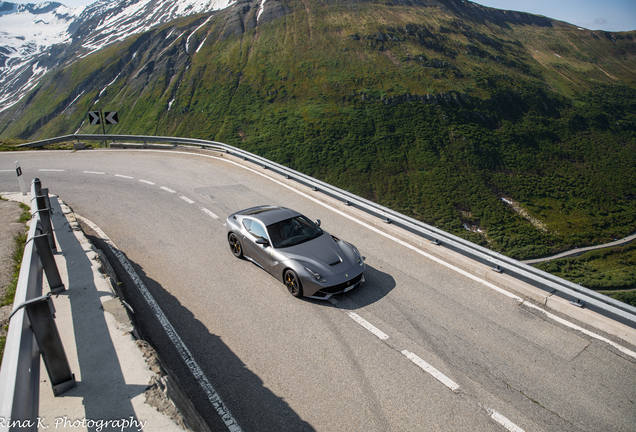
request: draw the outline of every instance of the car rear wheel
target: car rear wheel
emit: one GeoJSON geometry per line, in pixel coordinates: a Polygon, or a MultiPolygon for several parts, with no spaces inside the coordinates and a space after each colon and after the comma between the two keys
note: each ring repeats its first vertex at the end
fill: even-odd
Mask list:
{"type": "Polygon", "coordinates": [[[295,297],[302,297],[303,295],[302,285],[299,278],[293,270],[287,270],[284,274],[284,281],[287,288],[291,295],[295,297]]]}
{"type": "Polygon", "coordinates": [[[237,236],[233,233],[231,233],[228,237],[228,241],[232,252],[235,257],[240,258],[243,256],[243,253],[241,245],[237,236]]]}

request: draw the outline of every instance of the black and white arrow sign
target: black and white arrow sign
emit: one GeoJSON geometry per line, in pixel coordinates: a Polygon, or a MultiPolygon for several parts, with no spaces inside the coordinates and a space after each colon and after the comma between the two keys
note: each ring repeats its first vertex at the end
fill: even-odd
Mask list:
{"type": "Polygon", "coordinates": [[[92,111],[88,113],[89,115],[89,119],[90,125],[97,125],[101,124],[100,117],[100,112],[98,111],[92,111]]]}
{"type": "Polygon", "coordinates": [[[115,125],[118,124],[118,117],[117,112],[104,112],[105,124],[111,125],[115,125]]]}

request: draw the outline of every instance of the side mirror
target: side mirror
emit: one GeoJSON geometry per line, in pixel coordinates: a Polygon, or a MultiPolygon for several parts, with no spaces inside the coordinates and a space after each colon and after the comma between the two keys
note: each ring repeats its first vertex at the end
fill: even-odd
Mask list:
{"type": "Polygon", "coordinates": [[[263,238],[259,238],[256,240],[256,244],[262,245],[265,246],[269,246],[269,241],[263,238]]]}
{"type": "Polygon", "coordinates": [[[320,219],[317,219],[315,223],[316,223],[316,225],[320,227],[321,223],[320,219]]]}

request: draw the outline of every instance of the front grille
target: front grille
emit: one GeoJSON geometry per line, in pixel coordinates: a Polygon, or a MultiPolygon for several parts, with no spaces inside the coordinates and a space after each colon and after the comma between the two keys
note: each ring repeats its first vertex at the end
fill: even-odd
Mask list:
{"type": "Polygon", "coordinates": [[[325,293],[332,294],[338,293],[344,290],[349,287],[353,286],[357,284],[361,281],[363,275],[361,274],[356,277],[344,283],[322,289],[320,291],[325,293]]]}

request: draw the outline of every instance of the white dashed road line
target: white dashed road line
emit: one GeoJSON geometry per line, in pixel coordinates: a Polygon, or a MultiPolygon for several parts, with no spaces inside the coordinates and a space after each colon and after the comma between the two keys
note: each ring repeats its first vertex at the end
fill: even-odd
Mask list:
{"type": "Polygon", "coordinates": [[[422,359],[418,356],[406,350],[401,351],[401,353],[410,360],[416,365],[439,381],[451,390],[451,391],[456,392],[459,390],[459,385],[435,368],[422,359]]]}
{"type": "MultiPolygon", "coordinates": [[[[399,349],[388,344],[386,345],[399,352],[417,366],[437,380],[449,389],[454,393],[458,393],[460,388],[458,384],[437,369],[415,354],[407,350],[398,351],[399,349]]],[[[375,326],[357,314],[341,307],[341,303],[332,297],[329,300],[334,306],[343,311],[356,322],[383,341],[389,340],[389,335],[383,332],[375,326]]],[[[511,432],[526,432],[519,427],[514,423],[496,411],[491,409],[485,408],[492,419],[511,432]]]]}
{"type": "Polygon", "coordinates": [[[488,413],[490,414],[491,418],[508,430],[508,431],[513,432],[525,432],[524,430],[496,411],[491,409],[487,409],[488,413]]]}
{"type": "Polygon", "coordinates": [[[77,218],[92,228],[107,244],[111,250],[128,273],[160,323],[178,352],[180,356],[193,375],[195,379],[201,387],[230,432],[242,432],[242,430],[198,364],[185,344],[169,321],[164,313],[128,260],[125,256],[106,235],[101,229],[89,220],[75,213],[77,218]]]}
{"type": "MultiPolygon", "coordinates": [[[[211,217],[220,221],[221,219],[220,217],[208,209],[203,207],[201,210],[211,217]]],[[[194,204],[196,202],[191,199],[185,196],[180,196],[181,199],[190,204],[194,204]]],[[[134,177],[120,174],[115,174],[114,176],[119,178],[130,179],[134,179],[134,177]]],[[[162,186],[159,188],[170,193],[176,193],[176,191],[164,186],[162,186]]],[[[144,179],[140,179],[139,181],[146,184],[151,185],[155,185],[155,183],[144,179]]],[[[84,171],[84,173],[91,174],[105,174],[104,172],[84,171]]]]}
{"type": "Polygon", "coordinates": [[[352,319],[375,335],[377,337],[382,340],[385,340],[389,338],[389,336],[355,313],[347,310],[347,313],[352,319]]]}
{"type": "Polygon", "coordinates": [[[203,213],[204,212],[213,218],[218,219],[220,220],[219,216],[218,216],[211,211],[206,208],[202,208],[203,213]]]}
{"type": "Polygon", "coordinates": [[[351,318],[363,327],[369,331],[377,337],[382,340],[386,340],[390,337],[388,335],[354,312],[343,309],[339,306],[340,302],[332,297],[329,300],[330,303],[347,313],[351,318]]]}

